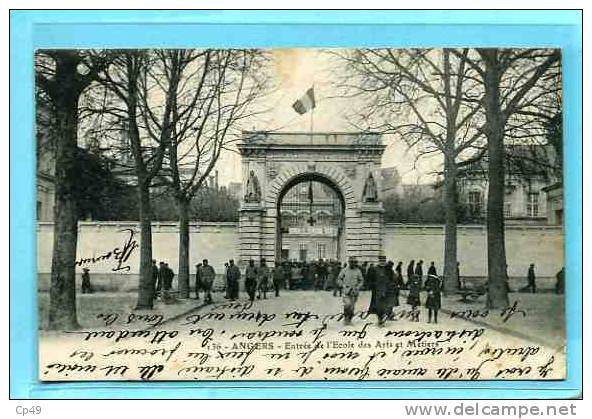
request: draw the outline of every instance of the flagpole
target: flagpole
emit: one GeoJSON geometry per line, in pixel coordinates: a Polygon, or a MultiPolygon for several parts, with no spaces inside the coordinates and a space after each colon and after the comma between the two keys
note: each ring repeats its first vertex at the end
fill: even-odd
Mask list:
{"type": "MultiPolygon", "coordinates": [[[[316,106],[317,105],[313,106],[311,110],[310,125],[310,136],[311,146],[313,143],[313,135],[314,129],[313,131],[314,123],[314,110],[316,106]]],[[[314,81],[312,85],[313,93],[314,91],[314,81]]],[[[315,100],[316,102],[316,97],[315,100]]]]}

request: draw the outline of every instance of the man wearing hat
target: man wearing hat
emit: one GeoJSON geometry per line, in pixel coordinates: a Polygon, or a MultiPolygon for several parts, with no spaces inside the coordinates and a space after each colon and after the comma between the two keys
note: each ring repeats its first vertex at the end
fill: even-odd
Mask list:
{"type": "Polygon", "coordinates": [[[257,284],[257,269],[253,259],[251,259],[245,271],[245,284],[246,292],[248,293],[250,301],[254,301],[257,284]]]}
{"type": "Polygon", "coordinates": [[[82,279],[81,291],[83,294],[88,293],[93,293],[93,291],[90,280],[89,268],[83,268],[82,279]]]}
{"type": "Polygon", "coordinates": [[[260,262],[260,266],[257,271],[258,277],[258,293],[257,298],[260,299],[263,293],[263,299],[266,299],[266,294],[268,286],[268,281],[270,274],[269,268],[267,267],[265,258],[262,258],[260,262]]]}
{"type": "Polygon", "coordinates": [[[202,285],[204,292],[204,304],[212,304],[212,299],[211,292],[213,284],[215,277],[215,271],[213,267],[209,264],[207,259],[203,259],[199,275],[202,285]]]}
{"type": "Polygon", "coordinates": [[[389,277],[386,264],[386,257],[382,255],[378,259],[378,264],[375,268],[372,281],[367,284],[372,293],[370,305],[368,311],[371,315],[376,313],[379,327],[383,325],[385,320],[392,310],[392,305],[390,301],[393,296],[392,288],[394,287],[394,279],[389,277]]]}
{"type": "Polygon", "coordinates": [[[355,258],[350,257],[348,264],[345,268],[343,268],[338,277],[338,285],[342,288],[344,307],[344,325],[350,325],[354,314],[355,306],[359,293],[360,288],[363,284],[363,278],[362,273],[357,266],[355,258]]]}
{"type": "Polygon", "coordinates": [[[233,259],[230,259],[228,268],[226,273],[227,277],[228,294],[228,298],[233,301],[239,298],[239,283],[241,275],[240,269],[236,266],[233,259]]]}

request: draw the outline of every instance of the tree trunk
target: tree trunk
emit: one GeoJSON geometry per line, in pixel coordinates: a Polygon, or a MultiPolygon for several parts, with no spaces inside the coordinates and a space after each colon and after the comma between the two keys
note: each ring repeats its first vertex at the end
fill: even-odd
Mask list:
{"type": "Polygon", "coordinates": [[[454,156],[445,155],[444,182],[445,232],[444,265],[444,291],[448,292],[457,287],[456,275],[457,255],[457,193],[456,182],[457,168],[455,162],[454,156]]]}
{"type": "Polygon", "coordinates": [[[189,231],[189,201],[182,198],[177,200],[179,211],[179,256],[178,279],[178,292],[180,298],[189,298],[189,250],[190,246],[189,231]]]}
{"type": "Polygon", "coordinates": [[[138,191],[140,220],[140,274],[136,309],[153,309],[154,292],[155,286],[152,274],[152,238],[151,223],[152,219],[149,187],[144,180],[139,179],[138,191]]]}
{"type": "Polygon", "coordinates": [[[74,76],[76,72],[76,67],[69,69],[61,67],[64,72],[69,72],[72,77],[69,81],[66,74],[61,73],[55,77],[65,78],[61,92],[54,98],[56,107],[57,137],[55,155],[55,192],[54,215],[54,229],[50,295],[49,319],[48,328],[52,330],[66,330],[78,328],[76,308],[76,279],[75,268],[77,241],[78,214],[75,189],[77,177],[76,169],[77,149],[77,126],[78,122],[77,109],[79,95],[75,86],[74,76]]]}
{"type": "Polygon", "coordinates": [[[501,73],[496,49],[481,51],[485,64],[485,105],[487,126],[488,166],[487,234],[488,266],[488,293],[487,304],[488,308],[504,308],[509,305],[508,294],[508,283],[505,244],[504,213],[503,209],[505,188],[504,147],[504,141],[505,122],[500,103],[500,88],[501,73]]]}

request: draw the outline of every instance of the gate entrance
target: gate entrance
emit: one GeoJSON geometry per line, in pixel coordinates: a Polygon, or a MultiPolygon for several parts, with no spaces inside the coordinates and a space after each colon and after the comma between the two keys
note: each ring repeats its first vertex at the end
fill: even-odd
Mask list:
{"type": "Polygon", "coordinates": [[[332,255],[343,262],[349,257],[355,257],[360,261],[375,261],[382,252],[382,206],[379,188],[381,158],[385,148],[378,133],[317,133],[245,132],[238,148],[242,157],[243,181],[243,198],[240,209],[239,230],[239,243],[240,263],[247,263],[249,259],[259,260],[264,257],[271,266],[283,259],[318,259],[318,255],[327,255],[322,259],[331,259],[332,255]]]}
{"type": "Polygon", "coordinates": [[[293,184],[287,185],[278,200],[278,225],[276,241],[276,254],[280,255],[279,260],[284,261],[343,260],[343,234],[345,222],[343,198],[335,186],[328,179],[305,174],[294,180],[293,184]]]}

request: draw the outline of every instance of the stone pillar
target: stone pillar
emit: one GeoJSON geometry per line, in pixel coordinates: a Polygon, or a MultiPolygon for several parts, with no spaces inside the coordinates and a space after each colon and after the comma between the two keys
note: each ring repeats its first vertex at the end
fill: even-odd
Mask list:
{"type": "Polygon", "coordinates": [[[262,232],[263,218],[265,210],[258,201],[257,203],[243,203],[239,211],[239,250],[240,254],[238,263],[242,266],[246,265],[251,258],[258,263],[263,254],[262,232]]]}
{"type": "Polygon", "coordinates": [[[366,261],[376,263],[379,256],[383,255],[382,231],[383,227],[383,210],[381,202],[367,202],[361,204],[360,211],[360,239],[362,246],[360,247],[358,259],[362,262],[366,261]]]}

